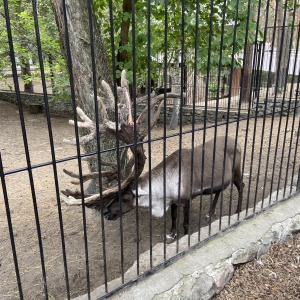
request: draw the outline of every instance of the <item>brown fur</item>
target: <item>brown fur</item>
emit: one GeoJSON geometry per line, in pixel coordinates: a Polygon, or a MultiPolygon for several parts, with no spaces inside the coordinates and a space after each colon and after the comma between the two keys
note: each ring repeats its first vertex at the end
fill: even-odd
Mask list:
{"type": "MultiPolygon", "coordinates": [[[[172,222],[172,226],[169,237],[173,240],[176,236],[176,225],[178,196],[179,174],[179,156],[181,152],[181,171],[180,194],[180,203],[184,209],[184,233],[188,234],[189,213],[190,199],[201,194],[215,194],[214,200],[210,212],[211,217],[215,213],[215,209],[220,192],[228,187],[232,182],[237,187],[239,194],[239,200],[236,212],[240,212],[241,207],[243,184],[241,178],[241,148],[239,144],[235,145],[235,139],[230,137],[220,136],[206,142],[203,150],[203,145],[195,147],[193,155],[193,177],[191,176],[192,150],[188,149],[177,150],[166,158],[166,195],[164,195],[164,163],[162,162],[151,170],[152,212],[154,216],[162,216],[164,212],[163,208],[166,197],[166,208],[171,207],[172,222]],[[202,170],[203,152],[204,154],[204,169],[202,170]],[[191,192],[191,183],[193,178],[192,193],[191,192]]],[[[139,177],[138,184],[139,206],[149,206],[149,174],[147,173],[139,177]]],[[[136,201],[135,188],[133,187],[122,196],[122,213],[125,213],[133,209],[136,201]]],[[[116,199],[108,208],[107,219],[116,219],[119,215],[119,203],[116,199]]]]}

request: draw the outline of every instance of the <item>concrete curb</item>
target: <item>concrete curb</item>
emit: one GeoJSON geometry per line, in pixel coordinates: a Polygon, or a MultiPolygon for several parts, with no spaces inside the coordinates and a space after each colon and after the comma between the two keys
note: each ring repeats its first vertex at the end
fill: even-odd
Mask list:
{"type": "MultiPolygon", "coordinates": [[[[269,250],[270,244],[275,241],[290,238],[293,233],[300,230],[300,195],[296,195],[290,199],[280,202],[262,213],[250,219],[243,221],[239,225],[220,234],[209,242],[205,244],[200,248],[181,258],[166,268],[150,276],[112,296],[110,299],[134,300],[161,299],[209,299],[215,294],[219,292],[231,278],[233,274],[235,264],[244,263],[258,257],[269,250]]],[[[161,263],[162,252],[161,251],[161,243],[153,247],[153,258],[155,265],[161,263]]],[[[106,294],[102,285],[91,293],[91,299],[96,299],[106,294]]],[[[125,283],[130,280],[136,278],[136,268],[134,266],[125,273],[125,283]]],[[[148,263],[142,264],[145,257],[147,262],[149,258],[147,252],[141,255],[140,268],[143,270],[149,270],[148,263]]],[[[109,283],[108,289],[111,290],[121,285],[121,280],[117,279],[109,283]]],[[[187,237],[183,237],[180,241],[180,250],[187,248],[187,237]]],[[[218,226],[218,220],[212,224],[212,235],[218,226]]],[[[175,244],[168,246],[168,254],[173,255],[172,247],[175,248],[175,244]]],[[[75,299],[81,300],[88,299],[86,294],[75,299]]],[[[191,235],[191,246],[196,237],[197,236],[191,235]]],[[[260,209],[262,203],[258,203],[256,207],[260,209]]],[[[232,216],[232,223],[234,223],[234,216],[232,216]]],[[[224,217],[224,224],[226,224],[226,217],[224,217]]],[[[240,218],[243,219],[243,213],[240,218]]],[[[206,238],[202,235],[202,239],[206,238]]]]}

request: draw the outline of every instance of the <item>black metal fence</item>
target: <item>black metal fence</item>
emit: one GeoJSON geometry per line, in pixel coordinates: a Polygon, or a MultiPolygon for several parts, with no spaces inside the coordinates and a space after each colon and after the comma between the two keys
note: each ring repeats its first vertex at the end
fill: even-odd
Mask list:
{"type": "Polygon", "coordinates": [[[253,2],[227,7],[226,2],[217,4],[213,1],[202,7],[209,17],[202,16],[199,1],[191,3],[146,2],[141,7],[132,0],[129,11],[117,13],[120,8],[111,1],[105,6],[89,1],[52,1],[68,68],[74,121],[68,126],[66,118],[51,114],[44,62],[44,48],[42,43],[39,22],[43,16],[35,1],[24,9],[33,17],[35,33],[34,47],[44,95],[43,114],[30,114],[24,104],[19,84],[16,57],[16,29],[10,25],[14,8],[9,1],[4,0],[0,7],[5,23],[17,106],[0,101],[1,124],[0,139],[0,169],[2,189],[0,211],[1,268],[0,298],[70,299],[83,294],[90,294],[97,287],[102,286],[97,297],[104,298],[166,266],[178,257],[191,251],[212,236],[296,193],[295,183],[298,179],[299,155],[299,17],[296,8],[297,2],[288,10],[269,12],[269,5],[257,5],[253,2]],[[129,19],[128,44],[121,44],[119,34],[123,25],[129,19]],[[150,92],[154,76],[157,82],[162,82],[160,95],[150,92]],[[170,81],[175,61],[185,61],[170,81]],[[131,101],[127,79],[121,77],[122,66],[126,69],[131,88],[131,101]],[[277,57],[265,55],[266,47],[271,44],[271,53],[278,53],[277,57]],[[172,113],[168,116],[168,103],[175,103],[172,113]],[[216,4],[219,8],[217,22],[213,15],[216,4]],[[140,88],[146,90],[146,96],[137,97],[140,88]],[[273,16],[282,13],[282,24],[273,16]],[[215,206],[213,193],[221,196],[215,206]],[[273,28],[271,37],[267,37],[267,28],[273,28]],[[98,13],[103,23],[99,29],[99,20],[95,20],[98,13]],[[168,124],[171,120],[176,129],[170,130],[168,124]],[[112,289],[109,282],[118,278],[112,289]],[[103,44],[108,53],[99,51],[103,44]],[[161,114],[162,125],[156,122],[161,114]],[[184,207],[184,216],[177,207],[184,207]],[[82,27],[74,29],[79,20],[82,27]]]}

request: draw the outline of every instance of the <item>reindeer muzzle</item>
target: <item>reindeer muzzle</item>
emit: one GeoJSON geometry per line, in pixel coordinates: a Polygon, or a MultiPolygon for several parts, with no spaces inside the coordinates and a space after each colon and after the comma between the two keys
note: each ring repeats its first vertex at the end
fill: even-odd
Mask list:
{"type": "Polygon", "coordinates": [[[104,210],[104,215],[105,219],[110,220],[116,220],[118,218],[118,214],[113,212],[109,209],[108,208],[105,212],[104,210]]]}

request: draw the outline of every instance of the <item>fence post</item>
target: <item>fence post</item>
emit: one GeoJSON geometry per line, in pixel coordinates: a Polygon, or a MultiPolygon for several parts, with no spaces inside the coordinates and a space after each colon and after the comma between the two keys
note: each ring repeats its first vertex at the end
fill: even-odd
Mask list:
{"type": "Polygon", "coordinates": [[[296,192],[299,193],[300,191],[300,166],[299,164],[298,173],[298,177],[297,181],[296,192]]]}

